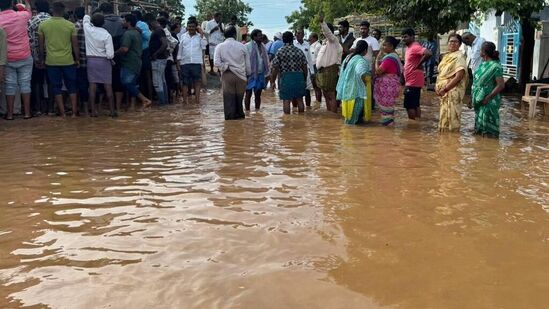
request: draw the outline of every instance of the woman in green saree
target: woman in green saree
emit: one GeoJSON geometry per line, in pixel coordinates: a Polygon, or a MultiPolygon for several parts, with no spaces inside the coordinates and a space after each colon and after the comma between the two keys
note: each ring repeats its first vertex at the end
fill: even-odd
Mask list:
{"type": "Polygon", "coordinates": [[[346,124],[356,124],[371,120],[371,104],[367,103],[368,95],[365,79],[370,76],[370,63],[364,57],[368,49],[368,44],[364,41],[359,41],[354,52],[347,57],[342,64],[337,85],[337,99],[341,101],[342,115],[344,116],[346,124]]]}
{"type": "Polygon", "coordinates": [[[475,111],[475,133],[478,134],[499,137],[499,110],[501,98],[500,93],[504,88],[503,72],[502,67],[499,61],[499,55],[493,42],[485,42],[481,47],[481,55],[483,62],[474,73],[472,92],[472,100],[475,111]]]}

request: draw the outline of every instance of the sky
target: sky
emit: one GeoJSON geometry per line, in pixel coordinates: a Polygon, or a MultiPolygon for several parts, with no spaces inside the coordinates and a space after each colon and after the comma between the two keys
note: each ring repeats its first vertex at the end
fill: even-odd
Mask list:
{"type": "MultiPolygon", "coordinates": [[[[255,25],[250,30],[257,28],[261,29],[266,34],[272,39],[273,34],[279,31],[281,32],[288,30],[289,26],[285,20],[285,16],[290,15],[291,12],[298,9],[300,5],[300,0],[243,0],[251,6],[253,10],[248,19],[255,25]]],[[[183,4],[185,5],[185,18],[196,14],[194,7],[196,0],[183,0],[183,4]]]]}

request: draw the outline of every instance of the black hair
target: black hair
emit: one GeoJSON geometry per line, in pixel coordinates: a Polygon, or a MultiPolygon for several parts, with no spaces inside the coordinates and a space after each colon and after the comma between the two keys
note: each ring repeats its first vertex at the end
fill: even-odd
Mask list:
{"type": "Polygon", "coordinates": [[[220,12],[216,12],[216,14],[215,12],[213,16],[216,17],[221,17],[222,14],[220,12]]]}
{"type": "Polygon", "coordinates": [[[126,14],[124,17],[125,21],[129,23],[132,27],[136,27],[137,20],[135,16],[131,14],[126,14]]]}
{"type": "Polygon", "coordinates": [[[346,28],[349,28],[350,26],[349,22],[346,20],[342,20],[344,21],[341,21],[337,24],[341,26],[342,26],[346,28]]]}
{"type": "Polygon", "coordinates": [[[250,36],[252,40],[259,34],[262,33],[262,30],[258,29],[254,29],[251,33],[250,36]]]}
{"type": "Polygon", "coordinates": [[[158,14],[159,17],[163,17],[167,19],[168,20],[169,20],[169,16],[168,12],[164,11],[160,11],[158,14]]]}
{"type": "Polygon", "coordinates": [[[402,31],[401,35],[404,35],[415,36],[415,32],[414,29],[410,28],[407,28],[402,31]]]}
{"type": "Polygon", "coordinates": [[[374,32],[380,32],[378,33],[382,34],[382,31],[379,29],[375,28],[371,31],[374,32]]]}
{"type": "Polygon", "coordinates": [[[161,16],[156,19],[158,23],[159,23],[162,28],[164,28],[168,25],[168,21],[165,17],[161,16]]]}
{"type": "Polygon", "coordinates": [[[392,45],[395,50],[401,41],[392,36],[386,36],[384,39],[384,41],[392,45]]]}
{"type": "Polygon", "coordinates": [[[12,4],[13,4],[12,0],[0,0],[0,10],[6,10],[12,8],[12,4]]]}
{"type": "Polygon", "coordinates": [[[173,32],[179,27],[181,26],[181,25],[177,23],[173,23],[175,24],[170,25],[170,31],[173,32]]]}
{"type": "Polygon", "coordinates": [[[237,32],[235,27],[233,26],[229,26],[225,28],[224,34],[225,38],[236,38],[236,36],[237,32]]]}
{"type": "Polygon", "coordinates": [[[52,5],[52,9],[54,14],[59,15],[63,15],[65,10],[65,5],[63,2],[59,1],[58,2],[54,2],[52,5]]]}
{"type": "Polygon", "coordinates": [[[38,12],[49,13],[50,9],[49,2],[44,0],[37,0],[35,3],[35,7],[37,11],[38,12]]]}
{"type": "Polygon", "coordinates": [[[136,18],[139,21],[143,21],[143,15],[140,10],[135,10],[131,12],[136,18]]]}
{"type": "Polygon", "coordinates": [[[452,38],[456,38],[458,40],[461,45],[463,42],[462,36],[456,33],[453,33],[448,36],[448,41],[452,38]]]}
{"type": "Polygon", "coordinates": [[[487,56],[493,60],[499,61],[500,59],[499,57],[499,53],[496,49],[495,43],[487,41],[482,44],[481,49],[484,53],[487,56]]]}
{"type": "Polygon", "coordinates": [[[188,27],[190,24],[195,24],[193,25],[198,26],[198,23],[196,19],[193,19],[189,18],[187,24],[188,27]]]}
{"type": "MultiPolygon", "coordinates": [[[[150,13],[146,13],[146,14],[142,16],[142,21],[148,23],[155,20],[155,18],[154,14],[150,13]]],[[[136,17],[137,19],[137,16],[136,17]]]]}
{"type": "Polygon", "coordinates": [[[83,7],[77,7],[74,11],[74,15],[75,15],[77,19],[83,19],[83,18],[85,15],[85,8],[83,7]]]}
{"type": "Polygon", "coordinates": [[[361,27],[364,26],[369,28],[370,27],[370,23],[367,21],[362,21],[360,24],[361,27]]]}
{"type": "Polygon", "coordinates": [[[294,38],[294,36],[292,32],[288,31],[285,31],[282,36],[282,40],[284,44],[293,44],[294,38]]]}
{"type": "Polygon", "coordinates": [[[105,14],[112,14],[114,13],[114,9],[112,4],[108,2],[104,2],[99,6],[99,10],[103,12],[105,14]]]}
{"type": "Polygon", "coordinates": [[[327,23],[327,27],[329,28],[332,33],[334,33],[335,30],[333,24],[329,23],[327,23]]]}
{"type": "MultiPolygon", "coordinates": [[[[363,55],[361,54],[368,50],[368,44],[367,42],[363,40],[359,40],[356,45],[354,52],[351,55],[349,59],[349,60],[358,55],[359,56],[363,55]]],[[[343,69],[345,70],[349,62],[348,60],[344,65],[344,67],[343,69]]]]}
{"type": "Polygon", "coordinates": [[[96,27],[102,27],[104,24],[104,15],[100,13],[94,13],[91,18],[91,23],[96,27]]]}

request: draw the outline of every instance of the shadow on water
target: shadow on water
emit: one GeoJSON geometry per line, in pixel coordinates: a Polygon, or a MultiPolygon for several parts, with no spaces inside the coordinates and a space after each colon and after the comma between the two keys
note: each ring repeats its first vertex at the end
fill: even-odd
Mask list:
{"type": "Polygon", "coordinates": [[[439,134],[436,129],[438,108],[429,95],[425,95],[424,120],[412,123],[404,119],[404,110],[398,109],[396,127],[387,129],[374,124],[358,127],[343,125],[339,118],[324,111],[308,111],[303,115],[282,115],[281,104],[267,91],[262,111],[249,113],[246,120],[224,122],[218,91],[211,91],[203,105],[172,106],[143,113],[127,113],[119,119],[68,119],[42,118],[1,124],[0,180],[0,307],[44,306],[54,308],[132,307],[231,308],[376,308],[387,307],[414,308],[538,308],[549,302],[548,230],[549,192],[549,124],[539,118],[529,122],[517,109],[518,101],[508,98],[502,106],[502,134],[499,140],[472,135],[474,112],[465,109],[461,133],[439,134]]]}

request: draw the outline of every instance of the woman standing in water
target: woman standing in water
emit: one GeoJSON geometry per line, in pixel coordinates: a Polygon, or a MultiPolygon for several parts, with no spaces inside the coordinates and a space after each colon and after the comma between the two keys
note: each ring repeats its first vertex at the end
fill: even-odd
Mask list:
{"type": "Polygon", "coordinates": [[[357,44],[354,52],[347,57],[342,64],[337,85],[337,99],[342,101],[342,114],[345,119],[345,124],[357,124],[365,121],[369,121],[371,117],[371,104],[366,104],[367,100],[367,92],[365,78],[370,76],[370,63],[363,57],[366,55],[368,48],[366,41],[360,40],[357,44]]]}
{"type": "Polygon", "coordinates": [[[381,61],[375,72],[377,76],[374,86],[374,92],[375,102],[379,105],[381,112],[381,121],[384,126],[389,126],[394,124],[394,109],[396,101],[400,93],[400,77],[402,73],[402,64],[400,59],[395,50],[399,43],[399,40],[391,36],[386,36],[382,46],[383,56],[381,61]]]}
{"type": "Polygon", "coordinates": [[[501,98],[500,93],[504,88],[503,72],[502,67],[499,61],[499,54],[493,42],[484,42],[481,47],[481,56],[483,62],[474,74],[472,93],[472,100],[475,111],[475,133],[497,137],[499,136],[499,110],[501,98]]]}
{"type": "Polygon", "coordinates": [[[444,55],[438,67],[439,73],[435,87],[436,93],[440,98],[440,108],[439,131],[450,131],[459,130],[460,126],[463,101],[467,82],[466,74],[467,70],[466,59],[464,55],[459,49],[462,43],[462,37],[458,34],[450,34],[448,41],[448,53],[444,55]]]}

